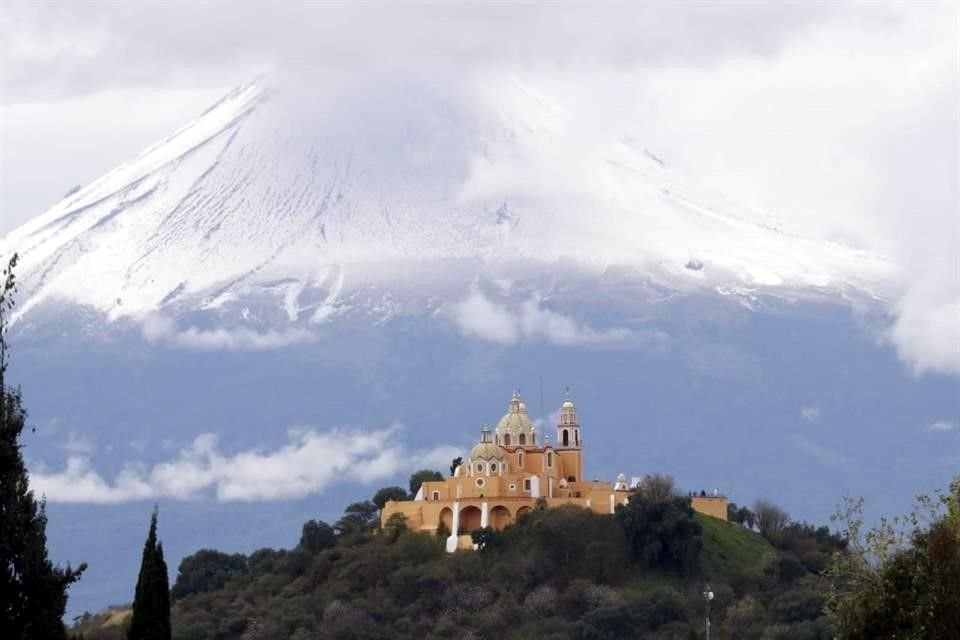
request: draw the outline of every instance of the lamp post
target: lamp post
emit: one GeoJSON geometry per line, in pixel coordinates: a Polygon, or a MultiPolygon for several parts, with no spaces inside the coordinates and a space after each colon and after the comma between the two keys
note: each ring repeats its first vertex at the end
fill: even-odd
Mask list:
{"type": "Polygon", "coordinates": [[[714,592],[710,589],[709,585],[706,585],[706,589],[702,594],[705,601],[706,612],[705,619],[705,624],[706,640],[710,640],[711,623],[710,618],[710,610],[711,602],[714,597],[714,592]]]}

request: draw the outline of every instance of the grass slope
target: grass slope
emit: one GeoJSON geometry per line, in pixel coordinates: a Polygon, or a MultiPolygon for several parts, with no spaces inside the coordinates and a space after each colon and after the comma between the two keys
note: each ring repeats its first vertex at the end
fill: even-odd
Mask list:
{"type": "Polygon", "coordinates": [[[702,571],[706,577],[717,578],[725,576],[760,573],[768,560],[774,556],[776,552],[766,539],[759,534],[747,529],[742,526],[698,513],[694,516],[703,528],[703,548],[700,560],[702,571]]]}

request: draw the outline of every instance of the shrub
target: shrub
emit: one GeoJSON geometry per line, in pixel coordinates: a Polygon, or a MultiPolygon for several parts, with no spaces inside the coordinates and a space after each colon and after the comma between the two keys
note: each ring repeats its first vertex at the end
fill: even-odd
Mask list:
{"type": "Polygon", "coordinates": [[[676,497],[665,500],[651,500],[638,493],[630,497],[627,505],[619,505],[616,510],[616,518],[624,531],[631,554],[641,567],[674,569],[690,575],[695,569],[703,545],[701,525],[695,520],[690,498],[676,497]]]}
{"type": "Polygon", "coordinates": [[[524,600],[524,604],[525,608],[542,617],[546,617],[550,616],[556,611],[558,600],[557,592],[554,588],[548,585],[540,585],[528,594],[524,600]]]}
{"type": "Polygon", "coordinates": [[[201,593],[221,589],[228,580],[235,576],[245,574],[249,568],[246,556],[239,554],[228,554],[210,549],[203,549],[191,555],[184,557],[179,566],[176,580],[170,594],[175,600],[194,593],[201,593]]]}

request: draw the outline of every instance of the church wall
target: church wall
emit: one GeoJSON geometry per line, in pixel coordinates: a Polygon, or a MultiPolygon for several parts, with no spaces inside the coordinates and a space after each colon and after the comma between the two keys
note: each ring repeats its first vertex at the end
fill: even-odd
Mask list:
{"type": "Polygon", "coordinates": [[[693,507],[695,511],[727,521],[727,515],[728,499],[724,496],[709,496],[705,497],[695,496],[691,498],[693,507]]]}
{"type": "MultiPolygon", "coordinates": [[[[501,424],[510,419],[503,438],[512,433],[531,433],[533,429],[519,396],[515,394],[508,416],[504,417],[495,434],[484,427],[480,442],[470,451],[470,456],[454,475],[443,480],[422,483],[422,499],[387,503],[381,515],[382,524],[397,513],[405,515],[410,529],[433,534],[442,522],[453,534],[446,542],[447,551],[471,547],[470,531],[488,524],[499,531],[535,508],[539,496],[544,498],[548,507],[571,505],[589,509],[598,514],[613,514],[617,506],[626,503],[631,492],[615,489],[611,483],[585,480],[579,426],[571,402],[564,403],[557,434],[558,445],[563,445],[563,431],[567,430],[567,442],[565,448],[555,449],[548,438],[536,446],[501,445],[501,424]]],[[[690,496],[695,511],[727,520],[727,498],[720,496],[690,496]]],[[[616,486],[623,488],[626,484],[621,476],[616,486]]]]}
{"type": "MultiPolygon", "coordinates": [[[[469,508],[483,509],[483,502],[487,504],[489,524],[498,530],[516,521],[517,513],[535,508],[536,499],[528,495],[506,496],[486,496],[472,495],[449,499],[416,501],[387,502],[380,520],[385,523],[394,513],[403,513],[407,518],[407,524],[410,529],[431,533],[435,532],[442,519],[452,531],[452,514],[454,503],[459,503],[461,513],[469,508]]],[[[625,503],[631,493],[624,491],[614,491],[608,482],[573,483],[566,491],[557,491],[557,495],[546,499],[548,507],[572,505],[590,509],[599,514],[610,514],[617,505],[625,503]]],[[[726,521],[727,497],[692,497],[692,505],[695,511],[726,521]]],[[[475,512],[471,509],[467,524],[477,525],[475,512]]],[[[460,519],[461,527],[465,521],[460,519]]],[[[468,535],[461,530],[461,535],[468,535]]]]}

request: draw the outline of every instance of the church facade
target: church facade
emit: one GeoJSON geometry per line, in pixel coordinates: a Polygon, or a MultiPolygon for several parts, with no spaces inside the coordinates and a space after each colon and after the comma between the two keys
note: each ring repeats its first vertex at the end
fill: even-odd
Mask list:
{"type": "MultiPolygon", "coordinates": [[[[471,531],[488,526],[498,530],[514,522],[532,509],[540,498],[550,507],[571,504],[602,513],[613,513],[617,504],[625,503],[631,492],[622,473],[614,483],[585,479],[583,462],[583,439],[577,411],[568,394],[559,411],[554,440],[548,435],[539,434],[519,393],[514,393],[506,413],[492,431],[488,426],[482,429],[479,441],[453,475],[441,481],[424,482],[413,500],[388,502],[382,511],[381,522],[385,523],[393,514],[404,514],[409,528],[432,533],[441,530],[449,532],[446,545],[448,551],[472,547],[471,531]]],[[[692,496],[693,509],[711,516],[727,520],[727,499],[722,496],[692,496]]]]}

